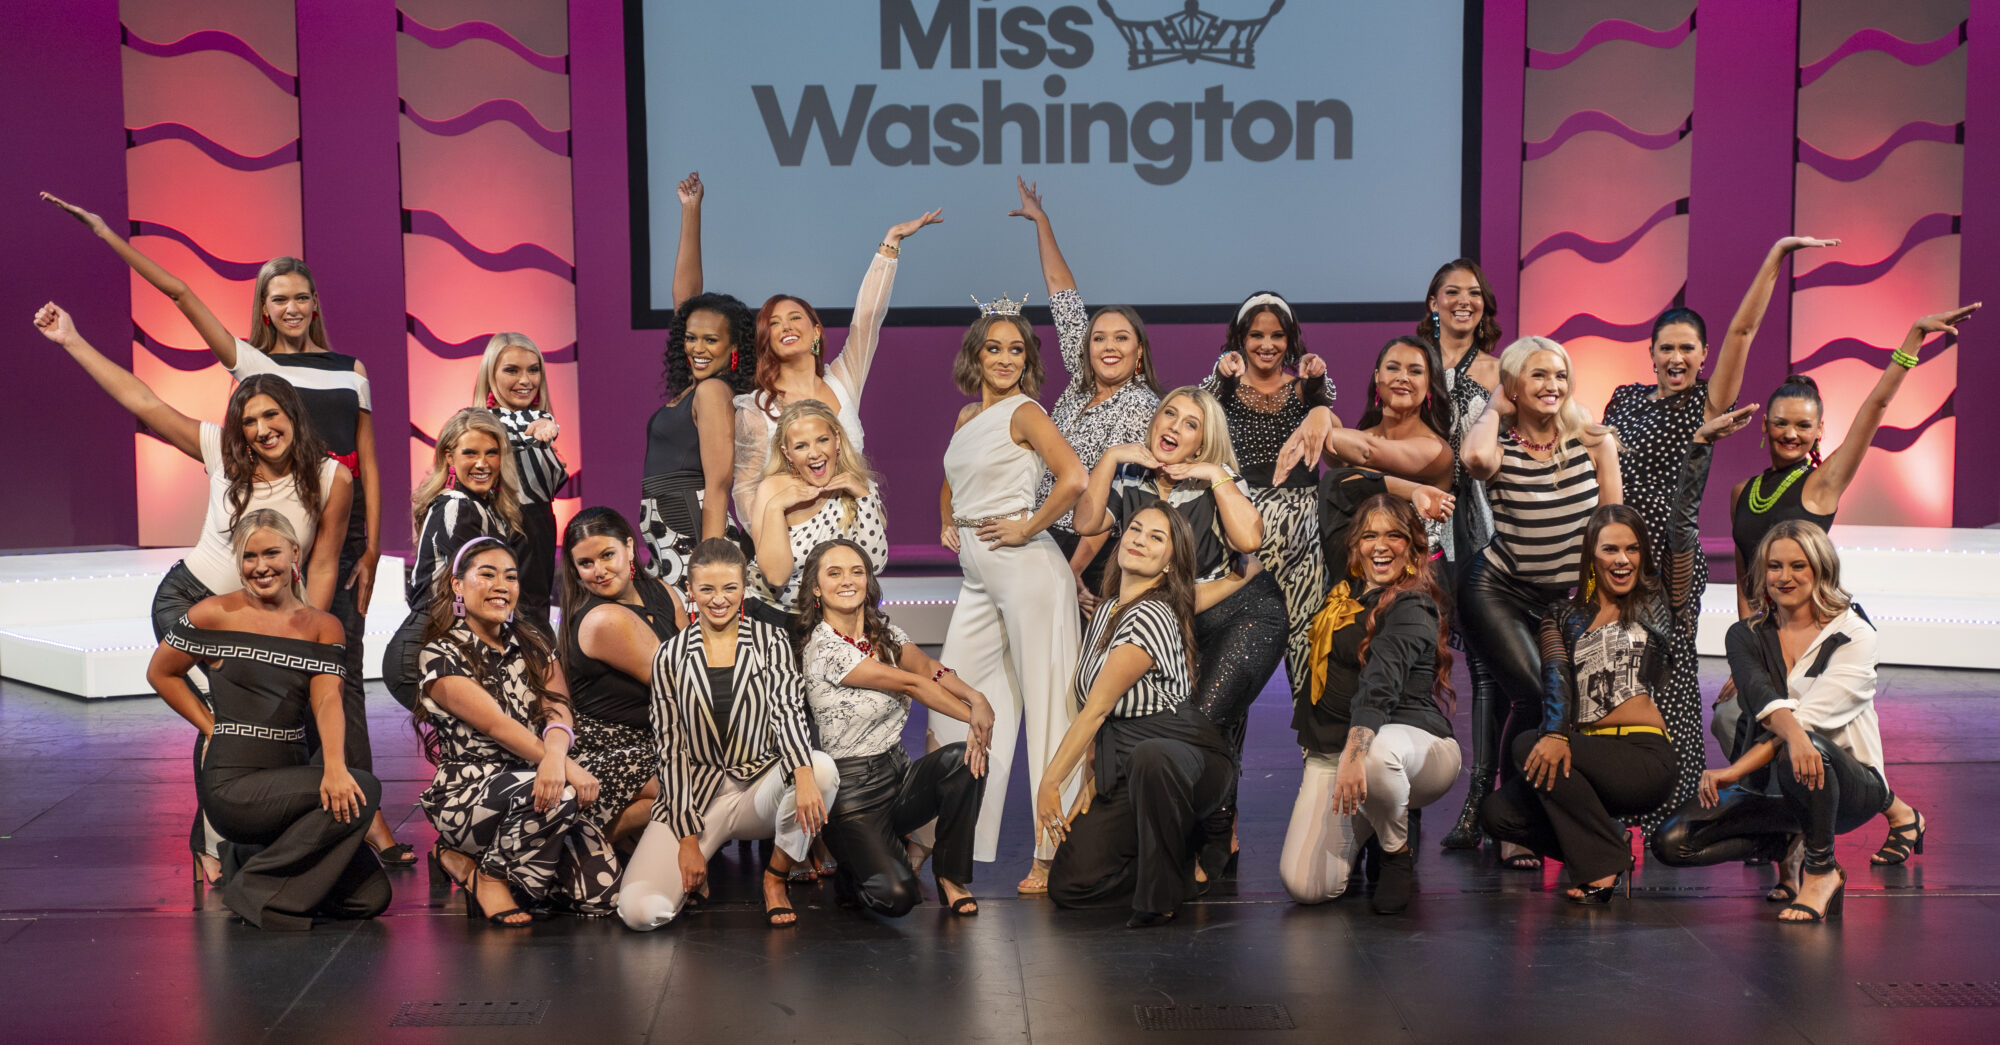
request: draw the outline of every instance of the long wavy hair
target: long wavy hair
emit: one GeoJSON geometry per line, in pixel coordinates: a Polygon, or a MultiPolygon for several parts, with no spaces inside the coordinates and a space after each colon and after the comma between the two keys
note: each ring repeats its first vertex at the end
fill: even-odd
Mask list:
{"type": "MultiPolygon", "coordinates": [[[[1276,316],[1286,340],[1286,351],[1281,361],[1282,368],[1295,371],[1307,349],[1302,330],[1288,301],[1272,291],[1260,290],[1245,298],[1245,303],[1262,295],[1277,298],[1278,302],[1265,301],[1246,308],[1239,306],[1239,312],[1226,328],[1225,339],[1219,354],[1234,352],[1244,355],[1246,370],[1248,361],[1244,348],[1251,325],[1259,315],[1269,314],[1276,316]]],[[[1307,404],[1324,402],[1326,379],[1324,375],[1313,378],[1301,378],[1300,397],[1307,404]]],[[[1218,387],[1224,396],[1233,395],[1240,379],[1236,377],[1218,377],[1218,387]]]]}
{"type": "Polygon", "coordinates": [[[1396,599],[1409,592],[1418,592],[1429,597],[1438,610],[1438,627],[1435,639],[1436,652],[1432,699],[1445,709],[1447,715],[1455,712],[1456,696],[1450,681],[1452,656],[1448,642],[1451,604],[1439,581],[1422,521],[1409,501],[1383,493],[1368,497],[1357,509],[1348,532],[1348,574],[1361,577],[1360,536],[1372,514],[1386,516],[1394,530],[1406,540],[1410,568],[1385,586],[1370,616],[1358,651],[1361,662],[1365,664],[1378,626],[1396,599]]]}
{"type": "Polygon", "coordinates": [[[1746,598],[1754,613],[1753,622],[1765,619],[1777,608],[1766,587],[1765,572],[1774,544],[1780,540],[1792,540],[1798,544],[1814,574],[1811,603],[1815,613],[1821,620],[1830,620],[1849,608],[1853,602],[1852,596],[1841,584],[1838,551],[1824,530],[1810,520],[1787,519],[1774,524],[1760,541],[1754,558],[1747,564],[1748,580],[1746,598]]]}
{"type": "Polygon", "coordinates": [[[562,536],[559,572],[562,626],[560,637],[562,651],[566,662],[580,654],[579,632],[585,604],[592,595],[582,581],[572,556],[575,547],[583,541],[595,537],[607,537],[626,543],[632,550],[635,571],[630,583],[639,591],[642,603],[649,607],[672,607],[672,597],[641,558],[649,546],[639,538],[629,521],[615,509],[604,506],[593,506],[580,510],[565,528],[562,536]]]}
{"type": "Polygon", "coordinates": [[[446,487],[451,468],[450,459],[460,441],[467,433],[476,432],[487,435],[496,441],[501,451],[500,474],[490,496],[490,505],[512,532],[521,532],[520,480],[506,430],[494,414],[483,408],[468,407],[457,411],[440,429],[434,451],[431,470],[412,494],[412,518],[415,531],[421,533],[424,519],[432,504],[446,487]]]}
{"type": "MultiPolygon", "coordinates": [[[[1124,614],[1141,602],[1160,601],[1171,610],[1179,626],[1190,679],[1194,678],[1196,643],[1194,634],[1195,592],[1194,539],[1192,529],[1180,513],[1157,502],[1135,513],[1125,526],[1128,530],[1142,514],[1157,513],[1166,518],[1171,547],[1166,572],[1157,582],[1130,603],[1119,605],[1098,637],[1097,650],[1104,651],[1124,614]]],[[[1116,602],[1121,590],[1123,569],[1115,566],[1116,556],[1114,551],[1114,567],[1104,570],[1099,593],[1105,602],[1116,602]]],[[[1113,543],[1123,541],[1123,531],[1113,535],[1113,543]]]]}
{"type": "Polygon", "coordinates": [[[1389,351],[1400,346],[1412,348],[1423,354],[1426,368],[1426,394],[1418,412],[1420,420],[1447,445],[1451,446],[1449,407],[1449,394],[1444,383],[1444,373],[1439,350],[1435,344],[1421,336],[1403,335],[1388,340],[1378,352],[1370,377],[1368,406],[1356,426],[1359,431],[1373,428],[1382,422],[1382,409],[1372,374],[1379,372],[1389,351]]]}
{"type": "Polygon", "coordinates": [[[814,326],[821,329],[821,339],[812,352],[815,377],[823,377],[825,370],[824,324],[815,309],[804,299],[795,295],[777,294],[768,298],[755,315],[753,381],[756,391],[754,404],[768,415],[778,400],[777,380],[781,372],[781,364],[772,350],[772,318],[780,305],[786,302],[796,303],[814,326]]]}
{"type": "Polygon", "coordinates": [[[1096,374],[1090,363],[1090,339],[1100,321],[1109,314],[1123,317],[1132,328],[1139,351],[1138,367],[1127,383],[1135,380],[1143,382],[1157,397],[1161,391],[1161,386],[1155,371],[1153,354],[1145,325],[1134,307],[1125,305],[1108,305],[1099,308],[1091,314],[1084,336],[1082,365],[1071,379],[1071,387],[1080,392],[1086,399],[1094,398],[1098,391],[1096,374]]]}
{"type": "MultiPolygon", "coordinates": [[[[433,584],[422,640],[426,645],[442,642],[455,646],[464,661],[480,674],[472,680],[492,695],[499,692],[505,681],[505,663],[494,663],[477,648],[483,643],[468,631],[461,638],[450,635],[459,618],[454,611],[453,581],[468,577],[480,557],[495,550],[504,553],[512,563],[515,559],[513,550],[501,539],[482,535],[471,539],[456,552],[451,569],[441,572],[433,584]]],[[[554,707],[573,709],[569,696],[549,690],[544,680],[557,660],[551,637],[531,617],[520,616],[501,627],[513,636],[526,663],[525,679],[532,696],[529,711],[529,724],[537,733],[551,718],[554,707]]],[[[423,698],[413,704],[413,718],[427,758],[435,766],[443,755],[443,743],[423,698]]]]}
{"type": "Polygon", "coordinates": [[[729,332],[729,348],[736,358],[735,366],[719,372],[713,376],[724,380],[736,394],[748,393],[755,387],[759,355],[759,320],[746,304],[731,295],[705,292],[681,302],[671,322],[663,353],[663,382],[666,398],[672,401],[692,386],[692,371],[684,344],[688,322],[695,313],[705,311],[718,315],[725,321],[729,332]]]}
{"type": "Polygon", "coordinates": [[[982,315],[967,328],[953,366],[953,382],[962,393],[972,395],[980,393],[983,382],[980,355],[992,327],[1000,323],[1011,323],[1022,336],[1025,348],[1024,361],[1017,385],[1019,391],[1031,397],[1037,395],[1046,377],[1046,368],[1041,357],[1041,342],[1031,323],[1023,316],[999,315],[982,315]]]}
{"type": "Polygon", "coordinates": [[[1230,435],[1226,416],[1216,396],[1200,386],[1189,385],[1175,388],[1162,395],[1160,401],[1148,423],[1148,434],[1153,423],[1158,420],[1167,404],[1176,398],[1187,399],[1202,413],[1201,437],[1203,442],[1193,458],[1194,462],[1218,464],[1233,474],[1241,472],[1230,435]]]}
{"type": "Polygon", "coordinates": [[[535,398],[529,405],[529,409],[549,409],[548,381],[549,377],[548,364],[541,350],[527,335],[516,332],[500,332],[491,336],[484,350],[481,362],[476,374],[472,406],[491,409],[488,402],[497,383],[496,372],[502,353],[510,347],[529,351],[543,367],[543,380],[535,398]]]}
{"type": "Polygon", "coordinates": [[[274,374],[255,374],[240,382],[228,400],[226,423],[221,426],[221,444],[231,528],[240,520],[251,498],[259,459],[243,429],[242,419],[250,399],[260,395],[270,397],[292,425],[291,444],[283,463],[306,517],[317,519],[322,505],[319,477],[322,463],[327,457],[327,448],[317,434],[293,384],[274,374]]]}
{"type": "Polygon", "coordinates": [[[858,543],[846,538],[831,538],[816,545],[804,560],[800,594],[795,611],[787,625],[795,657],[803,659],[805,647],[816,627],[825,619],[824,610],[820,603],[818,585],[819,569],[826,554],[837,548],[848,548],[859,558],[867,575],[862,609],[862,638],[871,645],[871,654],[885,664],[893,666],[898,664],[901,646],[893,637],[889,620],[880,608],[882,592],[873,564],[858,543]],[[815,596],[809,601],[804,597],[808,594],[815,596]]]}
{"type": "Polygon", "coordinates": [[[260,508],[245,513],[232,530],[232,555],[240,575],[243,558],[248,542],[257,532],[268,530],[290,544],[296,557],[290,590],[301,602],[305,601],[306,595],[302,571],[303,563],[302,546],[295,528],[284,515],[274,509],[260,508]]]}
{"type": "Polygon", "coordinates": [[[330,350],[323,323],[323,311],[313,275],[306,263],[296,257],[280,256],[270,259],[261,266],[255,278],[250,326],[251,334],[249,344],[261,351],[267,351],[276,344],[277,334],[265,318],[265,308],[269,295],[269,283],[277,275],[296,274],[304,279],[313,298],[313,315],[306,332],[307,341],[323,350],[330,350]]]}
{"type": "MultiPolygon", "coordinates": [[[[1483,302],[1482,317],[1473,334],[1473,347],[1476,352],[1489,353],[1494,351],[1503,334],[1497,320],[1498,303],[1487,278],[1477,260],[1461,257],[1446,263],[1437,270],[1430,282],[1424,298],[1426,304],[1436,297],[1451,274],[1457,271],[1465,271],[1472,275],[1478,287],[1483,302]]],[[[1432,314],[1426,314],[1417,324],[1415,333],[1438,344],[1442,343],[1441,320],[1434,320],[1432,314]]]]}
{"type": "MultiPolygon", "coordinates": [[[[838,440],[839,446],[835,461],[835,474],[854,474],[864,479],[871,489],[876,487],[878,478],[863,455],[856,447],[831,409],[819,400],[805,399],[787,405],[775,423],[763,473],[764,478],[791,471],[790,462],[783,450],[793,425],[806,420],[818,420],[825,423],[838,440]]],[[[851,495],[842,494],[842,532],[850,531],[858,514],[858,500],[851,495]]]]}
{"type": "Polygon", "coordinates": [[[1615,449],[1618,445],[1615,430],[1608,426],[1592,421],[1575,398],[1575,369],[1567,351],[1560,343],[1545,337],[1529,335],[1518,339],[1509,345],[1500,356],[1501,379],[1500,390],[1511,394],[1517,392],[1529,359],[1538,352],[1546,351],[1554,353],[1570,376],[1569,390],[1557,410],[1555,420],[1557,431],[1554,459],[1559,466],[1566,460],[1566,445],[1569,440],[1586,436],[1610,438],[1615,449]]]}
{"type": "Polygon", "coordinates": [[[1595,588],[1603,582],[1596,575],[1595,551],[1603,530],[1610,525],[1625,524],[1635,535],[1641,553],[1635,571],[1635,582],[1631,591],[1622,596],[1609,596],[1622,621],[1633,621],[1640,605],[1661,590],[1662,584],[1654,543],[1642,516],[1628,504],[1599,505],[1588,518],[1579,567],[1579,582],[1571,601],[1577,610],[1594,612],[1597,602],[1595,588]]]}

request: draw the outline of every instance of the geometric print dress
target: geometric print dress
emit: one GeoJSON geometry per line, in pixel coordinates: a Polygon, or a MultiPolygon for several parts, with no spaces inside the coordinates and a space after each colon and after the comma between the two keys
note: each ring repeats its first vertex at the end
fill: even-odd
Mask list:
{"type": "Polygon", "coordinates": [[[445,845],[475,858],[481,874],[507,881],[523,905],[552,907],[587,916],[608,915],[615,907],[620,869],[618,859],[595,822],[579,804],[573,787],[565,787],[561,801],[544,812],[534,809],[535,766],[449,713],[429,698],[430,685],[442,678],[459,675],[480,684],[506,714],[532,731],[526,661],[512,627],[503,630],[507,648],[498,651],[479,640],[461,620],[440,639],[426,645],[420,655],[422,712],[439,741],[435,775],[419,800],[445,845]]]}

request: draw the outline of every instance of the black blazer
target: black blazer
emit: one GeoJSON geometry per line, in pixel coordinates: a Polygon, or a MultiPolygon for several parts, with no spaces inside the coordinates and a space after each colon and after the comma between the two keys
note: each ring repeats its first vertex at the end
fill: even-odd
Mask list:
{"type": "Polygon", "coordinates": [[[699,623],[691,624],[661,646],[653,662],[651,719],[660,759],[661,800],[655,804],[652,819],[672,826],[676,838],[701,834],[705,810],[725,777],[747,782],[776,763],[791,769],[810,766],[813,752],[806,717],[805,689],[789,640],[782,630],[749,616],[738,623],[730,733],[725,738],[718,730],[699,623]]]}

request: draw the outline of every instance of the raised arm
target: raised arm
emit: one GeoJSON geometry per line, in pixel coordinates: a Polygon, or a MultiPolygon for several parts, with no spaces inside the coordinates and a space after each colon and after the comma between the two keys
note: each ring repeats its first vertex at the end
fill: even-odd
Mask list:
{"type": "Polygon", "coordinates": [[[1035,184],[1029,183],[1017,176],[1017,189],[1020,199],[1020,207],[1009,212],[1009,216],[1021,217],[1033,221],[1037,230],[1038,255],[1047,293],[1052,298],[1058,292],[1076,290],[1076,282],[1056,241],[1050,220],[1044,209],[1035,184]]]}
{"type": "Polygon", "coordinates": [[[1712,419],[1732,408],[1740,394],[1749,349],[1765,315],[1783,262],[1790,254],[1800,249],[1836,246],[1841,240],[1804,237],[1787,237],[1774,244],[1759,268],[1731,320],[1709,381],[1705,409],[1705,418],[1712,419]]]}
{"type": "Polygon", "coordinates": [[[1915,365],[1920,347],[1928,335],[1938,333],[1957,335],[1956,326],[1980,308],[1983,303],[1976,303],[1918,319],[1912,326],[1861,407],[1840,446],[1806,477],[1801,496],[1810,509],[1822,509],[1829,513],[1837,509],[1841,496],[1856,474],[1892,401],[1909,370],[1915,365]]]}
{"type": "Polygon", "coordinates": [[[107,244],[139,275],[174,302],[225,369],[236,367],[236,339],[184,282],[118,235],[96,214],[69,203],[47,192],[41,192],[41,198],[76,218],[107,244]]]}
{"type": "Polygon", "coordinates": [[[1142,463],[1150,467],[1155,463],[1140,443],[1118,444],[1107,449],[1089,474],[1083,492],[1076,497],[1072,513],[1072,529],[1081,536],[1093,536],[1109,532],[1115,521],[1108,509],[1114,479],[1119,468],[1128,463],[1142,463]]]}
{"type": "Polygon", "coordinates": [[[809,502],[818,496],[818,490],[792,475],[781,473],[766,478],[760,486],[757,496],[762,517],[754,532],[754,543],[758,568],[769,585],[775,590],[786,584],[795,567],[786,515],[794,506],[809,502]]]}
{"type": "Polygon", "coordinates": [[[871,263],[858,293],[847,337],[839,356],[828,363],[828,370],[842,379],[857,400],[861,396],[879,340],[880,330],[888,308],[903,240],[925,226],[942,222],[941,208],[890,227],[871,258],[871,263]]]}
{"type": "Polygon", "coordinates": [[[1462,445],[1462,459],[1466,472],[1473,478],[1482,482],[1491,480],[1499,471],[1504,455],[1499,443],[1499,434],[1502,424],[1512,415],[1512,403],[1504,392],[1496,391],[1488,400],[1485,409],[1480,413],[1466,433],[1462,445]]]}
{"type": "Polygon", "coordinates": [[[101,354],[77,333],[71,316],[51,301],[37,312],[34,323],[44,336],[62,347],[104,390],[154,432],[181,452],[198,461],[203,460],[200,442],[200,423],[177,410],[162,400],[138,377],[101,354]]]}
{"type": "Polygon", "coordinates": [[[677,184],[676,189],[681,208],[681,224],[671,288],[673,306],[678,309],[680,303],[701,293],[704,285],[701,246],[701,208],[705,190],[697,170],[677,184]]]}

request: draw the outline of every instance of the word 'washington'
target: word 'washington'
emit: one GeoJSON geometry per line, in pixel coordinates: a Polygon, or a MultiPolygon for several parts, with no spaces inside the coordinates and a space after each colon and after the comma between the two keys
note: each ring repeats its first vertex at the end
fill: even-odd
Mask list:
{"type": "MultiPolygon", "coordinates": [[[[800,166],[816,134],[830,166],[851,166],[864,136],[873,161],[885,166],[944,164],[1087,164],[1093,161],[1093,131],[1100,127],[1106,162],[1123,164],[1133,152],[1146,162],[1134,162],[1134,170],[1147,184],[1171,185],[1188,173],[1197,151],[1196,122],[1200,123],[1199,151],[1202,162],[1222,162],[1225,136],[1237,155],[1255,162],[1273,161],[1291,151],[1299,161],[1315,159],[1320,124],[1330,125],[1332,159],[1350,159],[1352,154],[1353,115],[1347,103],[1337,99],[1297,102],[1294,110],[1263,98],[1238,104],[1225,98],[1223,86],[1208,86],[1200,102],[1150,101],[1131,112],[1113,102],[1032,105],[1005,101],[1000,80],[983,80],[979,108],[961,102],[937,105],[874,104],[878,84],[855,85],[843,116],[837,118],[824,85],[807,85],[790,120],[771,85],[751,87],[776,157],[782,166],[800,166]],[[1010,124],[1020,140],[1018,157],[1007,157],[1003,146],[1010,124]]],[[[1059,98],[1067,87],[1061,75],[1050,75],[1043,86],[1048,97],[1059,98]]]]}

